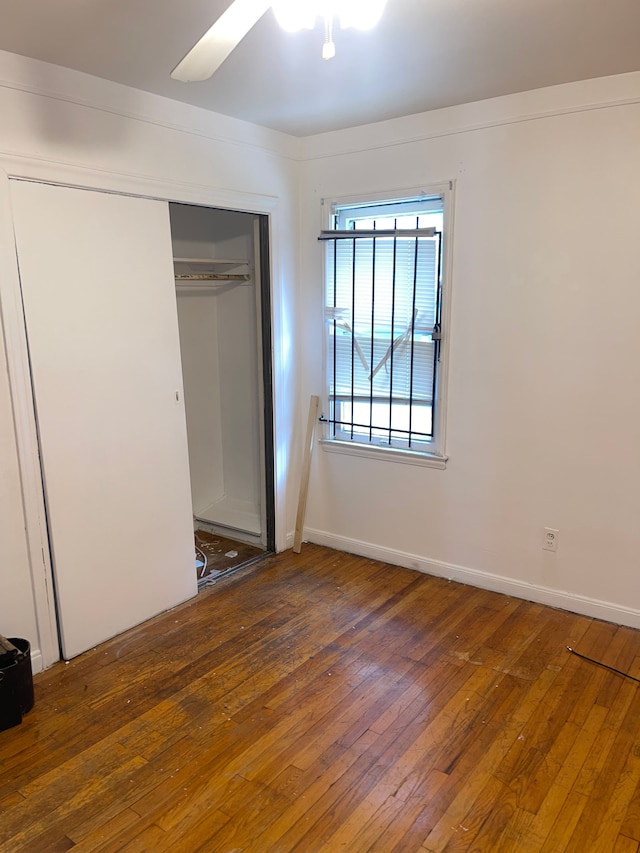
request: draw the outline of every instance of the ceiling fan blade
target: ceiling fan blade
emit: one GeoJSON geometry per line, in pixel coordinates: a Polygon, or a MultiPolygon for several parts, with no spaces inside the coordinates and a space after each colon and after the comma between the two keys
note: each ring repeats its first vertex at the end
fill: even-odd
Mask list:
{"type": "Polygon", "coordinates": [[[174,69],[171,74],[171,78],[184,82],[193,82],[209,79],[242,39],[257,22],[271,5],[270,0],[234,0],[226,10],[174,69]]]}

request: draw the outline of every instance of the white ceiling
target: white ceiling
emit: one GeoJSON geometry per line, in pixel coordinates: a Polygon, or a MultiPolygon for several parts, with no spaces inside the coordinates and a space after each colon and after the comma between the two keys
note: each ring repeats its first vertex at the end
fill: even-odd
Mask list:
{"type": "Polygon", "coordinates": [[[279,29],[269,10],[210,80],[185,85],[169,78],[172,69],[229,4],[230,0],[0,0],[0,49],[29,56],[300,136],[566,82],[640,70],[640,0],[389,0],[382,21],[373,32],[336,31],[337,56],[329,62],[321,60],[322,29],[290,35],[279,29]]]}

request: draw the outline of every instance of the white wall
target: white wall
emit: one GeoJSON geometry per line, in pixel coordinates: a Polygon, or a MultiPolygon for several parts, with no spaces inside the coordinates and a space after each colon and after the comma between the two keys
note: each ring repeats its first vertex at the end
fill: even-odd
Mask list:
{"type": "Polygon", "coordinates": [[[260,421],[261,416],[258,383],[258,361],[256,295],[254,287],[236,287],[222,294],[218,314],[218,331],[221,380],[221,416],[223,437],[224,489],[227,498],[243,501],[255,508],[258,513],[261,504],[260,421]]]}
{"type": "Polygon", "coordinates": [[[220,379],[218,357],[217,324],[218,320],[218,301],[213,291],[194,290],[178,291],[178,314],[190,466],[193,513],[197,515],[224,494],[224,472],[222,466],[222,433],[220,419],[220,379]]]}
{"type": "Polygon", "coordinates": [[[427,571],[640,626],[640,465],[639,438],[640,292],[640,73],[519,95],[307,139],[301,197],[303,217],[302,274],[306,335],[304,397],[323,390],[320,360],[322,325],[321,251],[315,239],[321,224],[321,199],[421,186],[448,180],[455,181],[455,206],[447,441],[448,465],[445,471],[316,451],[307,516],[307,538],[427,571]],[[560,529],[557,554],[541,550],[543,526],[560,529]]]}
{"type": "MultiPolygon", "coordinates": [[[[288,497],[288,482],[294,475],[288,464],[295,398],[280,391],[297,384],[289,344],[296,298],[293,288],[297,235],[296,198],[299,142],[280,134],[83,75],[0,52],[0,261],[4,266],[0,294],[2,302],[4,338],[0,346],[0,632],[27,637],[36,651],[45,647],[44,665],[55,659],[51,629],[44,631],[42,616],[47,609],[50,589],[40,565],[31,572],[25,535],[24,496],[29,491],[21,488],[9,388],[19,398],[27,399],[24,382],[26,353],[20,351],[20,331],[14,284],[8,281],[13,248],[6,175],[16,175],[202,204],[271,213],[276,424],[278,429],[276,469],[277,546],[284,547],[296,507],[288,497]],[[11,383],[3,358],[6,347],[11,383]],[[41,623],[36,631],[36,613],[41,623]]],[[[24,402],[15,407],[20,437],[28,426],[24,402]]],[[[27,499],[27,519],[34,528],[32,500],[27,499]]]]}

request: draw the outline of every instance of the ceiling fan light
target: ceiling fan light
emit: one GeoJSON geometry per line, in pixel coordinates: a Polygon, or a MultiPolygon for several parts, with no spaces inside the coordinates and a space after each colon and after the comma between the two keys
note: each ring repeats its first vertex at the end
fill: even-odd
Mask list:
{"type": "Polygon", "coordinates": [[[335,43],[332,41],[324,41],[322,49],[322,57],[324,60],[328,60],[332,59],[335,55],[336,51],[335,43]]]}
{"type": "Polygon", "coordinates": [[[386,4],[386,0],[343,0],[335,5],[339,8],[340,24],[342,28],[352,27],[363,30],[367,30],[372,28],[378,23],[382,16],[386,4]]]}
{"type": "Polygon", "coordinates": [[[314,0],[275,0],[272,3],[273,12],[278,23],[283,29],[289,32],[295,32],[303,28],[314,29],[317,14],[316,3],[314,0]]]}

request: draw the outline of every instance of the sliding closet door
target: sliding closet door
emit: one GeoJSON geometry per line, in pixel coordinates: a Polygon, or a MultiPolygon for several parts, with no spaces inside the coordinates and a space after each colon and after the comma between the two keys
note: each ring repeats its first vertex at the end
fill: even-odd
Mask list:
{"type": "Polygon", "coordinates": [[[63,655],[66,659],[196,594],[189,473],[168,209],[164,202],[12,180],[11,193],[33,383],[63,655]]]}

